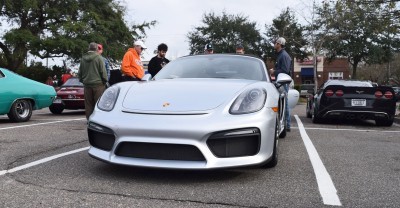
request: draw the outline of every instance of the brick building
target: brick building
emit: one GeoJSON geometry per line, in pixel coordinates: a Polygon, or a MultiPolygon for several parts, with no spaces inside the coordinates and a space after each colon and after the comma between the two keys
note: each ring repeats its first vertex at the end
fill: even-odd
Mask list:
{"type": "MultiPolygon", "coordinates": [[[[348,62],[346,58],[340,58],[336,59],[329,63],[323,56],[317,56],[317,72],[318,86],[324,82],[329,79],[350,79],[350,73],[349,66],[348,62]]],[[[294,81],[295,85],[308,84],[314,84],[314,74],[313,59],[311,56],[310,58],[302,61],[298,59],[295,59],[294,64],[294,72],[292,77],[294,81]]]]}

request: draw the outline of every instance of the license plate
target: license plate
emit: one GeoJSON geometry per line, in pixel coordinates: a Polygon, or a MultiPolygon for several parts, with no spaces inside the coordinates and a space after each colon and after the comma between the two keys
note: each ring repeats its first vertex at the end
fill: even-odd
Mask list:
{"type": "Polygon", "coordinates": [[[52,102],[55,104],[61,104],[62,102],[62,100],[60,99],[56,99],[52,102]]]}
{"type": "Polygon", "coordinates": [[[366,99],[352,99],[351,103],[353,107],[354,106],[366,106],[366,99]]]}

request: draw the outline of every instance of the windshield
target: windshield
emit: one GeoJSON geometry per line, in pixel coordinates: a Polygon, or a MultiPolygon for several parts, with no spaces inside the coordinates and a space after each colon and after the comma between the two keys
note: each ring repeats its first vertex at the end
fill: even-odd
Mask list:
{"type": "Polygon", "coordinates": [[[268,80],[265,71],[264,63],[260,60],[254,57],[231,55],[200,55],[196,56],[191,56],[180,58],[169,63],[155,76],[155,80],[163,79],[186,78],[213,78],[236,79],[243,79],[263,81],[268,80]]]}
{"type": "Polygon", "coordinates": [[[83,84],[81,82],[80,83],[78,78],[77,78],[71,78],[67,80],[62,86],[63,87],[67,87],[72,86],[76,87],[77,86],[82,86],[83,88],[83,84]]]}

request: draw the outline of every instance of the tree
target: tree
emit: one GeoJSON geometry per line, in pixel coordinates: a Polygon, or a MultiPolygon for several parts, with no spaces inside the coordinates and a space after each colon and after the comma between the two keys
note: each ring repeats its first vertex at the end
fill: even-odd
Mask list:
{"type": "Polygon", "coordinates": [[[265,25],[266,31],[265,35],[267,36],[266,42],[264,44],[264,51],[266,51],[265,58],[270,58],[275,59],[276,55],[274,48],[274,44],[276,40],[280,37],[284,37],[286,40],[285,50],[287,51],[289,55],[293,57],[302,59],[307,57],[306,47],[308,43],[303,33],[304,33],[306,28],[297,23],[297,20],[291,10],[288,8],[282,11],[280,15],[272,21],[272,25],[265,25]]]}
{"type": "Polygon", "coordinates": [[[218,53],[234,53],[237,44],[243,44],[246,54],[252,54],[260,56],[263,54],[261,47],[262,38],[259,31],[256,27],[256,22],[250,22],[247,17],[240,15],[230,15],[223,12],[221,16],[214,15],[214,13],[204,14],[202,21],[204,25],[196,27],[192,31],[188,33],[187,38],[189,39],[190,53],[191,54],[203,53],[204,47],[207,43],[212,43],[214,50],[218,53]]]}
{"type": "Polygon", "coordinates": [[[328,58],[332,60],[337,57],[347,57],[352,67],[352,78],[357,80],[357,66],[361,63],[371,64],[388,62],[393,56],[393,47],[398,47],[393,43],[399,42],[396,30],[387,30],[394,24],[391,24],[392,16],[386,11],[394,4],[377,1],[353,0],[340,0],[334,1],[325,1],[317,11],[318,17],[316,22],[321,27],[325,28],[324,33],[325,40],[322,47],[326,50],[328,58]]]}
{"type": "Polygon", "coordinates": [[[93,42],[102,43],[107,49],[107,56],[113,59],[120,59],[127,47],[132,45],[133,40],[145,36],[145,29],[155,24],[155,21],[149,23],[145,22],[140,25],[133,25],[130,29],[123,19],[125,9],[113,0],[98,0],[94,1],[86,0],[65,0],[61,1],[47,0],[4,0],[0,2],[0,16],[6,20],[11,27],[11,29],[5,32],[0,42],[1,56],[1,66],[14,70],[21,66],[28,53],[41,58],[64,57],[66,56],[74,61],[78,61],[83,53],[87,51],[88,43],[93,42]]]}

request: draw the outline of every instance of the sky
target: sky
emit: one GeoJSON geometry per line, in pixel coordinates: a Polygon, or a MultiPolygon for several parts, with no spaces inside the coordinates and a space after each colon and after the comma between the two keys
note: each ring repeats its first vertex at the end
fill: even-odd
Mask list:
{"type": "MultiPolygon", "coordinates": [[[[277,17],[284,10],[289,7],[294,11],[296,16],[299,21],[305,23],[311,20],[312,6],[313,0],[144,0],[140,1],[132,0],[120,0],[121,4],[127,7],[125,20],[130,24],[139,24],[156,20],[157,24],[150,29],[146,30],[147,38],[144,39],[144,43],[148,48],[143,55],[145,62],[155,56],[154,51],[160,43],[166,43],[169,48],[166,57],[172,60],[178,57],[190,54],[187,34],[197,26],[202,26],[202,19],[204,15],[212,12],[219,17],[224,12],[235,15],[240,14],[248,18],[249,22],[257,22],[257,27],[263,34],[265,31],[265,24],[272,25],[272,20],[277,17]]],[[[315,0],[316,4],[322,0],[315,0]]]]}

